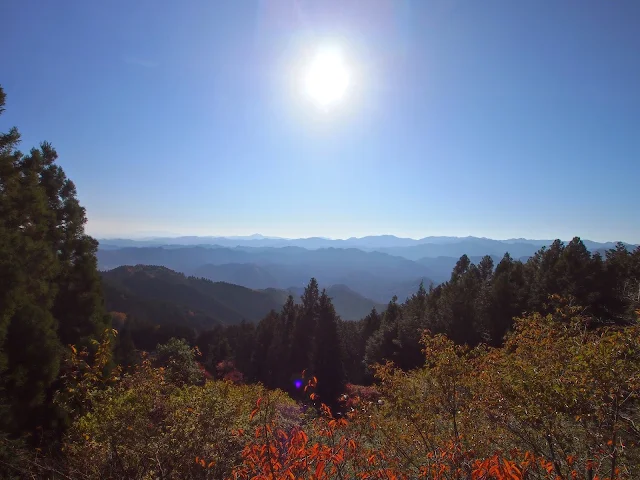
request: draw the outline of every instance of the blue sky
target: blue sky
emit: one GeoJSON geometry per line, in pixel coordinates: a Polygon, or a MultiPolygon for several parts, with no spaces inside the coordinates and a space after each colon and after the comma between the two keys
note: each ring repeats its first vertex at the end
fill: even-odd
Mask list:
{"type": "Polygon", "coordinates": [[[45,139],[52,142],[88,213],[88,231],[94,235],[125,236],[154,232],[207,235],[265,234],[289,237],[324,236],[339,238],[387,233],[416,238],[429,235],[472,235],[499,238],[516,237],[640,241],[640,1],[476,1],[376,0],[116,1],[109,2],[6,0],[0,3],[2,57],[0,80],[8,96],[7,110],[0,120],[0,131],[15,125],[22,131],[25,150],[45,139]],[[319,110],[297,90],[301,67],[311,51],[328,42],[341,46],[353,77],[343,102],[328,112],[319,110]]]}

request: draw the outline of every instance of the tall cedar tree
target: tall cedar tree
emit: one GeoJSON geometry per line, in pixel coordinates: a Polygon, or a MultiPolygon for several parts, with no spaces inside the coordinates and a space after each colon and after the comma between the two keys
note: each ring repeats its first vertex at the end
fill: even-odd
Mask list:
{"type": "Polygon", "coordinates": [[[275,333],[278,329],[278,324],[280,320],[278,313],[272,310],[264,319],[260,321],[256,329],[254,347],[252,355],[252,365],[250,378],[262,383],[269,387],[274,388],[274,365],[267,362],[267,359],[274,340],[275,333]]]}
{"type": "MultiPolygon", "coordinates": [[[[50,402],[46,402],[50,389],[58,374],[63,346],[70,344],[85,345],[108,325],[109,320],[104,311],[101,288],[96,259],[97,241],[84,234],[85,212],[77,200],[75,187],[56,163],[58,153],[46,142],[26,155],[16,150],[21,136],[14,127],[7,134],[0,134],[0,396],[0,404],[4,406],[0,420],[1,428],[14,434],[51,421],[50,402]]],[[[0,114],[4,111],[5,95],[0,86],[0,114]]]]}
{"type": "Polygon", "coordinates": [[[291,339],[293,330],[296,324],[299,308],[294,301],[293,296],[289,295],[280,312],[274,333],[271,347],[267,356],[267,362],[271,367],[273,371],[273,383],[275,387],[280,388],[290,393],[295,390],[295,380],[300,374],[300,372],[292,371],[289,361],[291,356],[291,339]]]}
{"type": "Polygon", "coordinates": [[[339,397],[344,391],[345,384],[341,344],[338,332],[338,318],[333,305],[324,288],[318,300],[317,318],[312,354],[312,370],[318,381],[316,392],[319,396],[321,401],[329,405],[336,405],[339,397]]]}
{"type": "Polygon", "coordinates": [[[422,366],[424,362],[423,347],[420,341],[423,330],[430,328],[427,315],[427,298],[428,294],[421,281],[418,291],[409,298],[405,303],[405,311],[398,325],[398,340],[399,348],[397,361],[397,365],[404,370],[408,370],[422,366]]]}
{"type": "Polygon", "coordinates": [[[318,311],[319,293],[319,288],[316,279],[312,278],[301,296],[301,304],[299,314],[296,318],[291,339],[291,368],[294,372],[298,373],[310,367],[310,357],[312,346],[314,330],[316,325],[316,319],[318,311]]]}
{"type": "Polygon", "coordinates": [[[399,347],[398,332],[398,325],[402,316],[402,309],[401,305],[397,303],[397,296],[394,296],[388,305],[386,310],[383,315],[380,324],[380,328],[370,336],[367,342],[365,352],[365,363],[368,368],[375,364],[382,363],[386,360],[397,361],[399,347]]]}

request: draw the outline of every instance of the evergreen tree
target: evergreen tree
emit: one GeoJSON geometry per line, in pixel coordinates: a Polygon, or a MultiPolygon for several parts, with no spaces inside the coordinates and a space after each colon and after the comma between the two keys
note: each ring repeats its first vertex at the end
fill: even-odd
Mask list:
{"type": "Polygon", "coordinates": [[[10,395],[9,399],[11,407],[5,420],[9,431],[17,432],[27,427],[42,424],[50,412],[46,404],[49,389],[59,372],[62,349],[56,335],[56,323],[51,313],[38,306],[27,304],[17,310],[11,321],[6,341],[6,352],[8,360],[7,370],[3,378],[4,387],[10,395]]]}
{"type": "Polygon", "coordinates": [[[377,311],[375,306],[368,315],[361,321],[360,334],[359,351],[361,352],[359,369],[362,372],[363,384],[369,384],[373,382],[373,378],[371,370],[368,367],[368,360],[366,354],[367,345],[370,339],[380,328],[382,320],[382,316],[377,311]]]}
{"type": "Polygon", "coordinates": [[[341,351],[341,343],[338,334],[338,319],[333,305],[325,290],[323,290],[318,300],[317,317],[312,353],[312,370],[318,381],[316,392],[319,396],[321,401],[329,405],[336,405],[338,398],[344,391],[344,374],[341,351]]]}
{"type": "Polygon", "coordinates": [[[453,270],[450,281],[443,286],[443,292],[438,304],[438,322],[445,332],[455,343],[462,344],[474,345],[482,341],[482,329],[476,309],[476,301],[483,286],[479,269],[469,259],[466,255],[461,256],[453,270]]]}
{"type": "Polygon", "coordinates": [[[548,299],[550,294],[561,294],[559,266],[560,261],[564,248],[564,244],[559,240],[555,240],[548,248],[544,247],[528,260],[526,266],[529,289],[528,303],[527,307],[528,311],[535,311],[547,314],[550,310],[548,306],[548,299]]]}
{"type": "Polygon", "coordinates": [[[488,334],[488,340],[491,345],[498,346],[502,344],[505,335],[512,327],[514,317],[521,315],[526,307],[524,268],[521,262],[513,260],[507,252],[496,268],[491,286],[489,301],[487,308],[488,318],[485,322],[488,334]]]}
{"type": "Polygon", "coordinates": [[[294,301],[293,296],[289,295],[279,315],[279,321],[278,321],[267,360],[273,372],[273,381],[275,386],[289,392],[293,392],[295,388],[295,379],[299,377],[300,372],[292,371],[290,363],[292,334],[297,321],[298,311],[298,307],[294,301]]]}
{"type": "Polygon", "coordinates": [[[251,370],[251,356],[255,346],[256,328],[253,323],[243,321],[238,325],[227,326],[224,331],[226,339],[230,348],[231,354],[235,367],[247,377],[251,370]]]}
{"type": "Polygon", "coordinates": [[[596,277],[600,272],[596,271],[596,265],[589,251],[579,237],[574,237],[564,248],[561,257],[558,262],[559,286],[560,291],[558,293],[567,298],[571,298],[579,305],[592,308],[596,306],[598,298],[597,292],[594,287],[596,282],[596,277]]]}
{"type": "MultiPolygon", "coordinates": [[[[77,200],[75,187],[56,163],[57,155],[52,146],[46,142],[26,155],[18,151],[19,134],[15,128],[0,137],[0,390],[5,398],[0,403],[5,405],[4,428],[17,432],[49,421],[34,414],[45,402],[58,372],[62,347],[68,344],[87,345],[110,323],[104,311],[100,281],[96,266],[97,241],[84,234],[85,212],[77,200]]],[[[0,115],[4,110],[5,95],[0,87],[0,115]]]]}
{"type": "Polygon", "coordinates": [[[421,366],[424,362],[424,357],[420,341],[422,334],[425,329],[430,329],[429,320],[427,313],[427,300],[428,294],[421,281],[418,291],[414,294],[405,302],[403,315],[398,323],[398,341],[399,349],[397,353],[397,363],[402,369],[409,370],[421,366]]]}
{"type": "Polygon", "coordinates": [[[351,383],[360,385],[365,383],[365,367],[363,362],[365,345],[362,340],[363,320],[357,321],[346,321],[340,320],[338,323],[338,333],[341,345],[341,356],[344,367],[346,379],[351,383]]]}
{"type": "Polygon", "coordinates": [[[365,345],[370,336],[374,334],[380,327],[382,318],[380,314],[379,314],[374,306],[371,311],[362,321],[362,330],[361,337],[365,345]]]}
{"type": "Polygon", "coordinates": [[[386,360],[397,362],[397,354],[400,347],[398,337],[398,324],[402,316],[402,309],[401,305],[397,303],[397,296],[394,296],[388,305],[382,317],[380,327],[367,341],[365,353],[365,365],[368,367],[372,365],[382,363],[386,360]]]}
{"type": "Polygon", "coordinates": [[[478,265],[479,273],[480,277],[483,282],[489,282],[493,274],[494,267],[494,263],[493,258],[489,255],[485,255],[481,260],[478,265]]]}
{"type": "Polygon", "coordinates": [[[131,332],[131,329],[128,323],[125,323],[118,331],[118,335],[116,338],[116,344],[114,350],[114,362],[122,366],[126,371],[138,363],[139,357],[134,344],[131,332]]]}
{"type": "Polygon", "coordinates": [[[315,328],[319,305],[319,288],[316,279],[312,278],[301,296],[301,304],[299,313],[296,317],[291,339],[291,358],[290,365],[295,374],[299,374],[310,366],[310,357],[314,332],[315,328]]]}
{"type": "Polygon", "coordinates": [[[251,378],[270,387],[274,387],[274,365],[268,361],[270,350],[272,347],[280,319],[278,313],[272,310],[264,319],[260,321],[256,329],[255,336],[255,342],[252,357],[251,378]]]}
{"type": "Polygon", "coordinates": [[[634,313],[640,306],[640,246],[630,253],[623,243],[618,243],[616,247],[607,251],[602,276],[597,287],[605,298],[603,302],[608,308],[610,317],[621,323],[626,323],[635,319],[634,313]]]}

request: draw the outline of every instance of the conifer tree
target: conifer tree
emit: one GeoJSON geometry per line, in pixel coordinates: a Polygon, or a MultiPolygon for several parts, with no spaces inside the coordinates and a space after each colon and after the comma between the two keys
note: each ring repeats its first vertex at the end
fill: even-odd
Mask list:
{"type": "Polygon", "coordinates": [[[297,374],[310,367],[310,358],[319,305],[319,288],[316,279],[312,278],[301,296],[301,304],[299,313],[296,317],[291,339],[291,359],[290,364],[293,371],[297,374]]]}
{"type": "Polygon", "coordinates": [[[341,343],[338,334],[338,318],[333,305],[325,290],[323,290],[318,300],[317,317],[312,354],[312,370],[318,381],[316,392],[319,396],[321,401],[329,405],[335,405],[338,398],[344,391],[344,374],[341,351],[341,343]]]}
{"type": "MultiPolygon", "coordinates": [[[[14,433],[48,421],[43,409],[52,384],[57,376],[63,346],[70,344],[86,346],[110,323],[104,309],[96,258],[97,242],[84,233],[85,211],[76,198],[76,187],[56,163],[57,154],[51,145],[45,142],[25,155],[17,150],[20,136],[14,127],[7,134],[0,134],[0,379],[0,388],[5,399],[0,404],[6,405],[4,426],[14,433]]],[[[0,87],[0,114],[4,111],[5,95],[0,87]]]]}

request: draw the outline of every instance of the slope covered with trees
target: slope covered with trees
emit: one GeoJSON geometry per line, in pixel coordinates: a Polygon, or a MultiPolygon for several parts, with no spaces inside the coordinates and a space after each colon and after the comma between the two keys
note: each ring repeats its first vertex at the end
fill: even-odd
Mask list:
{"type": "MultiPolygon", "coordinates": [[[[200,330],[212,326],[215,322],[234,324],[243,320],[256,322],[272,309],[278,309],[282,305],[268,292],[258,291],[236,285],[187,276],[163,267],[138,265],[118,268],[101,274],[105,284],[123,294],[153,301],[161,301],[184,307],[192,312],[200,312],[215,320],[210,324],[193,324],[200,330]]],[[[109,296],[107,300],[111,310],[120,311],[117,304],[118,298],[109,296]]]]}
{"type": "MultiPolygon", "coordinates": [[[[114,326],[140,349],[149,350],[173,337],[183,338],[193,343],[199,333],[212,329],[218,325],[235,325],[243,322],[256,323],[272,310],[279,311],[295,289],[289,291],[276,289],[254,290],[236,285],[199,278],[189,277],[164,267],[139,265],[121,267],[101,273],[107,310],[112,314],[114,326]]],[[[366,315],[370,309],[380,305],[352,291],[347,287],[338,285],[326,289],[341,319],[356,320],[366,315]]]]}
{"type": "MultiPolygon", "coordinates": [[[[390,361],[406,371],[418,367],[423,363],[420,341],[423,330],[445,335],[459,345],[475,346],[482,343],[497,347],[503,345],[505,335],[513,328],[513,319],[527,312],[549,313],[554,307],[549,296],[558,295],[574,305],[580,305],[595,325],[626,325],[635,321],[634,311],[640,307],[640,248],[631,252],[622,244],[606,252],[605,256],[590,253],[580,239],[576,238],[567,244],[557,241],[549,248],[543,248],[525,262],[514,260],[507,253],[496,266],[491,256],[482,257],[476,266],[465,254],[457,262],[447,282],[427,288],[423,285],[405,301],[401,302],[395,297],[382,309],[375,309],[359,322],[338,322],[343,368],[350,382],[359,384],[373,381],[368,365],[390,361]]],[[[301,298],[301,306],[292,302],[278,314],[274,312],[258,323],[256,329],[261,347],[252,351],[259,365],[267,365],[267,353],[277,364],[286,366],[290,349],[302,352],[313,351],[313,323],[309,318],[315,310],[309,308],[309,285],[301,298]],[[275,332],[287,323],[300,326],[298,338],[288,333],[289,347],[275,332]]],[[[207,342],[227,344],[225,329],[221,328],[216,333],[207,332],[197,342],[206,358],[208,350],[207,342]]],[[[244,371],[247,377],[274,387],[289,389],[291,379],[286,374],[281,382],[255,372],[244,371]]],[[[229,347],[225,358],[241,365],[247,364],[229,347]]],[[[308,367],[311,363],[297,360],[293,371],[308,367]]],[[[303,358],[302,353],[294,353],[295,358],[303,358]]],[[[216,356],[216,362],[225,359],[216,356]]]]}
{"type": "Polygon", "coordinates": [[[223,248],[215,245],[207,246],[174,246],[167,245],[155,247],[129,247],[114,249],[99,249],[98,254],[100,270],[110,270],[121,266],[142,264],[163,266],[187,275],[207,278],[213,281],[224,281],[255,289],[272,288],[285,289],[304,286],[312,276],[323,286],[343,284],[358,293],[377,302],[386,302],[390,293],[406,298],[407,282],[414,291],[421,279],[429,279],[429,269],[419,263],[402,258],[378,252],[366,252],[355,248],[343,249],[331,248],[312,250],[296,247],[268,248],[223,248]]]}

